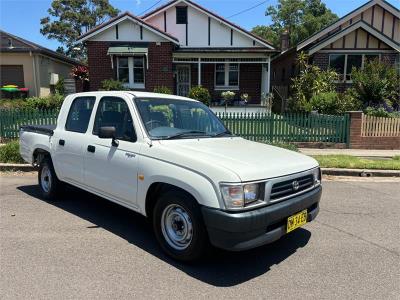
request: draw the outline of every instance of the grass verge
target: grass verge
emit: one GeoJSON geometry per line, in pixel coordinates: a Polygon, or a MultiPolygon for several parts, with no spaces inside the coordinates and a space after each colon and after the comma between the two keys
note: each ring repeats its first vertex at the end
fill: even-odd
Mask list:
{"type": "Polygon", "coordinates": [[[19,152],[19,142],[17,141],[12,141],[4,145],[0,146],[0,163],[24,163],[24,161],[20,155],[19,152]]]}
{"type": "Polygon", "coordinates": [[[394,170],[400,170],[400,158],[398,155],[392,159],[371,159],[363,158],[347,155],[321,155],[317,156],[313,156],[319,163],[321,167],[328,168],[337,168],[360,169],[371,169],[394,170]]]}

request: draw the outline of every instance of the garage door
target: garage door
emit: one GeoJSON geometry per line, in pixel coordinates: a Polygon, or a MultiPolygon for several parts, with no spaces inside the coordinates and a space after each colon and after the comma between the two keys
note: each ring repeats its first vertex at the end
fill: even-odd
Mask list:
{"type": "Polygon", "coordinates": [[[8,85],[11,84],[16,85],[20,87],[25,87],[24,80],[23,66],[21,65],[1,65],[0,67],[1,71],[0,76],[0,86],[8,85]]]}

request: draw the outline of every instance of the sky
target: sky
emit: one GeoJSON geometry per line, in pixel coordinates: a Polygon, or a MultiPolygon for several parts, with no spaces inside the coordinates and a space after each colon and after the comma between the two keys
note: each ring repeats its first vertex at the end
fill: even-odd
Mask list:
{"type": "MultiPolygon", "coordinates": [[[[48,48],[55,50],[59,45],[57,41],[48,39],[40,34],[40,18],[47,16],[47,10],[50,6],[52,0],[0,0],[0,28],[5,31],[36,43],[48,48]]],[[[266,1],[258,0],[193,0],[208,9],[224,17],[228,17],[264,2],[266,2],[253,9],[233,17],[229,18],[229,20],[249,30],[258,25],[265,25],[269,24],[271,20],[265,16],[266,7],[270,5],[276,5],[277,0],[270,0],[266,1]]],[[[160,0],[110,0],[110,3],[121,11],[129,11],[136,15],[140,15],[144,11],[160,0]]],[[[355,9],[368,1],[366,0],[322,0],[330,9],[340,17],[355,9]]],[[[387,0],[393,5],[400,8],[400,0],[387,0]]],[[[168,0],[162,0],[156,7],[168,2],[168,0]]]]}

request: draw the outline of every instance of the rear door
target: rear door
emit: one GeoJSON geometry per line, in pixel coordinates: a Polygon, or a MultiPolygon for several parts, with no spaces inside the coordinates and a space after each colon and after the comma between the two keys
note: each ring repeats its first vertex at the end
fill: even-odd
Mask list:
{"type": "Polygon", "coordinates": [[[78,185],[83,185],[83,168],[86,140],[86,134],[93,109],[96,100],[96,96],[80,96],[82,97],[77,97],[72,101],[65,125],[64,130],[56,130],[53,137],[54,157],[55,168],[59,179],[78,185]]]}
{"type": "Polygon", "coordinates": [[[93,129],[85,144],[85,153],[84,174],[85,184],[90,188],[118,202],[126,203],[130,206],[136,206],[137,178],[138,157],[140,146],[137,140],[131,109],[126,100],[120,97],[106,96],[101,98],[98,104],[94,121],[93,129]],[[112,139],[100,139],[97,135],[101,126],[112,126],[116,128],[116,137],[118,142],[118,146],[112,146],[112,139]]]}

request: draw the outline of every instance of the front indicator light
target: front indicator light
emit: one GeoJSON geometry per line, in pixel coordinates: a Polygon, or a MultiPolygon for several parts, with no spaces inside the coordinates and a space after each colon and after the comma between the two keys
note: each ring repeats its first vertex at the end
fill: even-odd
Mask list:
{"type": "Polygon", "coordinates": [[[243,187],[240,185],[222,185],[221,187],[221,191],[226,207],[231,209],[234,208],[240,208],[244,206],[243,187]]]}

